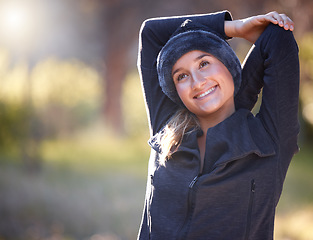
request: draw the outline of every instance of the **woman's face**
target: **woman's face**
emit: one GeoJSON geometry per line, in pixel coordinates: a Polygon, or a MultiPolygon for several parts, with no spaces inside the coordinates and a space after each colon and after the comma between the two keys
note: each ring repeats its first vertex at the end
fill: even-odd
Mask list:
{"type": "Polygon", "coordinates": [[[202,51],[195,50],[187,53],[180,58],[175,64],[172,69],[172,76],[179,96],[186,107],[190,111],[200,118],[205,118],[205,117],[215,113],[220,113],[228,115],[234,111],[234,85],[232,76],[224,64],[212,55],[202,51]]]}

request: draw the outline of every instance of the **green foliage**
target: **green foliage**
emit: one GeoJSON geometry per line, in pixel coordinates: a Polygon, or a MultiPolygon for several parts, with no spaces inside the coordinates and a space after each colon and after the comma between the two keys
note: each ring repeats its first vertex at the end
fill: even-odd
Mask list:
{"type": "Polygon", "coordinates": [[[101,88],[100,77],[96,70],[76,60],[61,61],[52,58],[38,63],[33,70],[31,74],[32,87],[31,91],[32,97],[32,102],[36,112],[38,119],[43,125],[44,134],[46,138],[62,136],[71,134],[80,128],[90,124],[98,114],[100,102],[101,88]]]}
{"type": "Polygon", "coordinates": [[[17,153],[23,143],[28,136],[28,132],[30,121],[30,113],[27,107],[18,104],[10,103],[6,103],[0,102],[0,151],[8,153],[17,153]]]}
{"type": "Polygon", "coordinates": [[[100,102],[101,88],[100,77],[96,70],[76,60],[63,61],[52,58],[41,61],[31,70],[25,62],[16,62],[13,66],[9,54],[5,50],[0,48],[0,151],[2,155],[13,154],[16,158],[20,158],[29,151],[32,145],[38,145],[41,140],[58,137],[71,134],[82,127],[90,124],[98,115],[100,102]]]}
{"type": "Polygon", "coordinates": [[[49,58],[38,63],[31,72],[31,87],[33,103],[37,108],[44,108],[48,105],[52,104],[73,108],[81,104],[92,105],[97,105],[100,99],[101,87],[100,77],[96,70],[77,60],[73,59],[64,61],[53,58],[49,58]]]}
{"type": "Polygon", "coordinates": [[[54,165],[72,169],[72,170],[86,174],[87,176],[98,175],[115,172],[115,171],[127,173],[129,175],[138,175],[145,176],[147,168],[147,163],[149,156],[149,152],[150,148],[147,143],[147,139],[144,135],[130,138],[118,138],[108,133],[106,129],[96,127],[91,129],[89,132],[82,132],[72,138],[55,140],[49,140],[42,143],[41,153],[46,162],[54,165]]]}
{"type": "Polygon", "coordinates": [[[149,130],[147,117],[144,100],[140,81],[139,76],[137,72],[131,72],[127,77],[125,83],[124,81],[123,89],[122,102],[125,128],[128,135],[133,136],[141,135],[143,134],[147,135],[149,130]]]}
{"type": "Polygon", "coordinates": [[[303,70],[304,69],[306,74],[308,74],[311,78],[313,75],[313,70],[311,66],[312,66],[313,62],[313,33],[309,32],[303,36],[298,43],[299,43],[299,50],[300,48],[299,54],[301,62],[301,66],[303,70]]]}
{"type": "MultiPolygon", "coordinates": [[[[313,33],[310,32],[305,35],[298,41],[300,52],[299,51],[300,61],[300,74],[301,72],[300,98],[302,109],[302,113],[304,121],[303,122],[307,137],[313,138],[313,80],[313,67],[312,69],[313,63],[313,33]]],[[[311,141],[313,139],[307,139],[311,141]]]]}

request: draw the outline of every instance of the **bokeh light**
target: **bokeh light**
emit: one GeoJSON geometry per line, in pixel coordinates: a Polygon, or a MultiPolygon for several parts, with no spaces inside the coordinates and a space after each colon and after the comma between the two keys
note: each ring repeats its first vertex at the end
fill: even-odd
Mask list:
{"type": "Polygon", "coordinates": [[[303,108],[303,115],[308,122],[313,125],[313,102],[308,104],[303,108]]]}
{"type": "Polygon", "coordinates": [[[27,5],[26,0],[25,2],[19,1],[6,1],[0,3],[0,17],[1,35],[5,37],[9,41],[24,41],[28,37],[29,37],[31,32],[33,28],[33,15],[31,5],[27,5]]]}

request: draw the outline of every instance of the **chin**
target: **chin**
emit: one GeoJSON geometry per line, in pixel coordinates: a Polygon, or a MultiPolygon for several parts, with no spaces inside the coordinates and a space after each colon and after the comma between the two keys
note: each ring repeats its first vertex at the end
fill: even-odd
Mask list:
{"type": "Polygon", "coordinates": [[[213,113],[218,112],[222,109],[220,105],[218,104],[209,104],[209,106],[205,106],[201,108],[200,109],[199,113],[201,113],[201,112],[205,115],[215,114],[213,113]]]}

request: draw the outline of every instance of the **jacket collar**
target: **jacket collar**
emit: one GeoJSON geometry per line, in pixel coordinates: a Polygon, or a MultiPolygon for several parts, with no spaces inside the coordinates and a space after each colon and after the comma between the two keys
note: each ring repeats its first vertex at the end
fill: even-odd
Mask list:
{"type": "MultiPolygon", "coordinates": [[[[208,129],[207,134],[205,159],[209,159],[210,165],[217,165],[240,159],[251,154],[255,154],[261,157],[267,157],[275,154],[274,143],[272,139],[264,127],[261,121],[256,117],[254,117],[250,111],[245,109],[239,109],[231,116],[212,128],[208,129]]],[[[181,144],[173,156],[179,152],[183,152],[190,153],[197,156],[199,158],[200,157],[198,145],[197,141],[197,137],[202,134],[202,131],[194,131],[185,135],[181,144]]],[[[160,142],[163,132],[162,130],[147,141],[153,149],[160,153],[162,152],[160,142]]]]}

